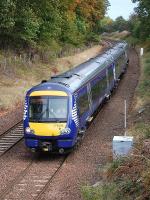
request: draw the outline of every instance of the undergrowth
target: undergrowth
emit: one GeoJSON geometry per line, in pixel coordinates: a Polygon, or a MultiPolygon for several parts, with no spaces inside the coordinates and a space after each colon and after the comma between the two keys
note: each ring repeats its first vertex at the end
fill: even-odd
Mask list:
{"type": "Polygon", "coordinates": [[[143,59],[142,64],[144,66],[141,79],[142,79],[140,84],[138,88],[139,95],[141,95],[141,97],[149,97],[150,99],[150,52],[147,52],[143,59]]]}
{"type": "Polygon", "coordinates": [[[123,160],[118,160],[114,161],[110,164],[104,167],[104,168],[102,183],[95,187],[93,186],[83,186],[81,190],[84,199],[87,200],[140,200],[144,200],[149,199],[150,195],[150,164],[149,159],[145,158],[142,154],[137,155],[133,155],[123,160]]]}

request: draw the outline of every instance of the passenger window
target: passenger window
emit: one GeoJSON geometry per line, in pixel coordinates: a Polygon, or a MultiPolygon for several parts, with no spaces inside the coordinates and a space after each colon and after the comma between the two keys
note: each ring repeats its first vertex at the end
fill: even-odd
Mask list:
{"type": "Polygon", "coordinates": [[[86,92],[85,94],[79,97],[78,102],[80,114],[80,116],[89,109],[89,106],[88,95],[86,92]]]}
{"type": "Polygon", "coordinates": [[[122,56],[118,58],[116,62],[116,72],[118,76],[120,73],[122,62],[122,56]]]}
{"type": "Polygon", "coordinates": [[[92,99],[95,100],[100,96],[100,81],[99,81],[92,87],[91,92],[92,90],[92,99]]]}
{"type": "Polygon", "coordinates": [[[105,76],[104,78],[98,81],[97,82],[95,85],[93,85],[91,89],[92,93],[92,98],[93,100],[97,100],[101,95],[107,86],[107,81],[105,76]]]}
{"type": "Polygon", "coordinates": [[[114,79],[114,75],[113,68],[110,68],[108,71],[109,82],[110,82],[114,79]]]}
{"type": "Polygon", "coordinates": [[[118,77],[120,71],[119,60],[118,59],[115,66],[115,70],[118,77]]]}

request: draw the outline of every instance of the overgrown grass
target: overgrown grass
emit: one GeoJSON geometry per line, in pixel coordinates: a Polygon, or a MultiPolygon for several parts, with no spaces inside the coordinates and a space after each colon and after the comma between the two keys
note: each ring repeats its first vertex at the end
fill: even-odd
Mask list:
{"type": "Polygon", "coordinates": [[[18,56],[10,55],[5,55],[1,54],[0,57],[0,72],[1,76],[0,83],[0,111],[11,109],[23,101],[23,99],[27,90],[34,85],[40,83],[43,78],[47,79],[50,78],[51,73],[52,69],[51,65],[45,64],[40,63],[36,64],[26,61],[18,56]]]}
{"type": "Polygon", "coordinates": [[[149,59],[145,59],[145,66],[143,74],[144,77],[142,81],[141,82],[141,83],[138,88],[139,95],[141,96],[142,99],[143,97],[143,101],[145,98],[145,100],[149,100],[150,98],[150,61],[149,59]]]}
{"type": "Polygon", "coordinates": [[[138,88],[138,92],[140,97],[143,98],[144,102],[145,103],[149,101],[150,99],[150,52],[147,52],[142,61],[142,64],[143,68],[141,80],[140,84],[138,88]]]}
{"type": "Polygon", "coordinates": [[[119,200],[123,198],[122,194],[117,194],[118,189],[116,184],[115,183],[111,183],[109,184],[105,184],[101,186],[96,187],[88,186],[84,186],[82,189],[83,198],[86,200],[119,200]]]}
{"type": "Polygon", "coordinates": [[[129,130],[134,136],[143,140],[144,139],[150,138],[150,119],[149,115],[150,111],[150,51],[147,51],[147,53],[145,48],[145,53],[141,61],[141,75],[139,84],[136,91],[136,103],[135,107],[136,107],[135,111],[133,111],[137,113],[136,117],[135,122],[132,127],[129,128],[132,130],[129,130]],[[138,103],[139,102],[141,103],[138,103]]]}
{"type": "Polygon", "coordinates": [[[137,123],[132,127],[129,129],[129,133],[133,135],[137,140],[142,140],[150,138],[150,124],[148,123],[143,122],[139,122],[137,123]]]}
{"type": "Polygon", "coordinates": [[[102,181],[100,185],[96,186],[83,186],[81,190],[83,198],[86,200],[140,200],[145,200],[149,198],[150,192],[149,188],[150,184],[150,171],[149,166],[150,168],[150,163],[141,155],[137,156],[135,156],[129,157],[125,159],[119,159],[115,161],[112,162],[107,169],[108,170],[104,170],[107,175],[107,178],[103,179],[103,183],[102,181]]]}
{"type": "MultiPolygon", "coordinates": [[[[89,47],[77,48],[73,50],[73,48],[71,52],[66,52],[65,56],[66,55],[73,55],[71,56],[64,57],[62,58],[58,58],[54,60],[49,60],[48,58],[47,62],[41,62],[43,61],[37,59],[33,60],[32,61],[27,58],[26,55],[17,56],[15,55],[11,52],[3,53],[5,52],[0,52],[0,72],[1,76],[0,83],[0,111],[6,111],[16,106],[19,102],[23,102],[24,97],[27,90],[33,86],[38,84],[44,79],[48,80],[51,76],[65,71],[71,68],[72,67],[84,62],[90,58],[95,56],[99,53],[101,49],[101,45],[96,45],[90,48],[89,47]],[[87,48],[86,50],[84,49],[87,48]]],[[[70,47],[69,51],[72,48],[70,47]]]]}
{"type": "Polygon", "coordinates": [[[128,36],[130,37],[126,37],[126,41],[129,43],[127,44],[130,44],[133,48],[134,46],[139,44],[139,39],[135,38],[136,37],[128,36]]]}
{"type": "Polygon", "coordinates": [[[120,32],[116,31],[117,32],[108,33],[103,35],[102,38],[108,40],[106,39],[117,40],[125,40],[127,38],[131,38],[129,37],[130,33],[131,32],[125,31],[120,32]]]}

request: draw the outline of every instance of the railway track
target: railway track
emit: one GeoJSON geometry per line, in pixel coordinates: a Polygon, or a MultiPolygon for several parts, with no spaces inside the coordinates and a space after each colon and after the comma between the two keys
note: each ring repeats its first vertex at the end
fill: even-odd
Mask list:
{"type": "Polygon", "coordinates": [[[23,137],[23,125],[22,121],[21,121],[1,135],[0,136],[0,156],[7,152],[7,151],[20,141],[23,137]]]}
{"type": "MultiPolygon", "coordinates": [[[[30,199],[34,199],[38,200],[46,189],[48,184],[50,183],[57,174],[61,168],[66,159],[67,156],[59,156],[54,157],[52,156],[50,157],[44,154],[42,155],[44,156],[37,158],[37,156],[36,155],[32,155],[30,161],[22,171],[12,180],[0,191],[0,199],[3,200],[11,200],[30,199]]],[[[14,146],[20,141],[23,139],[23,122],[21,121],[1,135],[0,136],[0,157],[4,154],[14,146]]]]}
{"type": "Polygon", "coordinates": [[[4,190],[0,192],[1,200],[15,200],[26,199],[31,200],[29,199],[39,200],[41,196],[45,191],[47,188],[47,186],[53,179],[57,174],[66,160],[67,156],[62,157],[61,155],[60,157],[48,159],[44,163],[42,158],[41,162],[40,160],[35,160],[33,159],[29,165],[28,165],[24,171],[23,171],[9,184],[7,186],[4,190]]]}

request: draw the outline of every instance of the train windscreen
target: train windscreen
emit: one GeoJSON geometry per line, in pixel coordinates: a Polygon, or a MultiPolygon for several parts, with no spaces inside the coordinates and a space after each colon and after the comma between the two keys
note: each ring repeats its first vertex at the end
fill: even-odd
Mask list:
{"type": "Polygon", "coordinates": [[[37,96],[33,97],[30,97],[29,104],[29,121],[32,122],[65,122],[67,121],[68,105],[68,97],[58,96],[37,96]]]}

